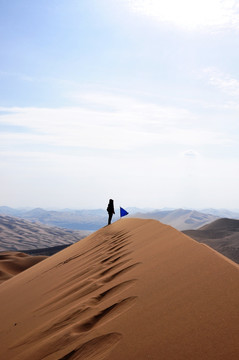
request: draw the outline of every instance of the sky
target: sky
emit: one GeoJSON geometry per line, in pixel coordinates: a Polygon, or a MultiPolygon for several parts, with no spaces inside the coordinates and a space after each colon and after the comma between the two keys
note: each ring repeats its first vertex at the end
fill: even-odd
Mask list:
{"type": "Polygon", "coordinates": [[[0,0],[0,206],[58,208],[106,208],[109,198],[115,199],[115,206],[150,208],[174,207],[195,208],[239,208],[239,100],[239,1],[227,0],[103,0],[0,0]]]}

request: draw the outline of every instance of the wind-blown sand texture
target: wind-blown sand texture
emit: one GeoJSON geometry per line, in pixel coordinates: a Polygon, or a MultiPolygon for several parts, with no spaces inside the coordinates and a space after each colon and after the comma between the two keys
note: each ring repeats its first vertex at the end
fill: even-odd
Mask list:
{"type": "Polygon", "coordinates": [[[0,216],[0,251],[22,251],[30,249],[37,249],[75,243],[89,234],[89,231],[76,231],[43,225],[38,223],[33,223],[29,221],[9,216],[0,216]]]}
{"type": "Polygon", "coordinates": [[[200,228],[196,230],[188,230],[184,231],[185,234],[198,241],[206,244],[229,258],[239,264],[239,220],[231,219],[227,218],[223,218],[215,221],[200,228]]]}
{"type": "Polygon", "coordinates": [[[237,265],[208,247],[195,241],[171,227],[154,220],[130,219],[125,218],[101,229],[88,237],[10,279],[0,286],[1,360],[55,360],[144,360],[148,359],[155,360],[165,359],[170,360],[203,360],[207,359],[222,360],[228,359],[235,360],[239,358],[239,269],[237,265]]]}
{"type": "Polygon", "coordinates": [[[32,256],[19,252],[1,252],[0,255],[0,283],[1,283],[11,278],[17,274],[36,264],[41,261],[47,258],[46,256],[32,256]]]}

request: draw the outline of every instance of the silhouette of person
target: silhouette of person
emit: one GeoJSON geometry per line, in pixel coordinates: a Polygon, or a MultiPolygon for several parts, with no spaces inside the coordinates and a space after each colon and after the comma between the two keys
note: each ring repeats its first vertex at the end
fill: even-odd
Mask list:
{"type": "Polygon", "coordinates": [[[110,199],[107,207],[107,211],[109,216],[108,221],[108,225],[112,224],[111,223],[111,220],[114,213],[115,215],[114,207],[114,203],[112,199],[110,199]]]}

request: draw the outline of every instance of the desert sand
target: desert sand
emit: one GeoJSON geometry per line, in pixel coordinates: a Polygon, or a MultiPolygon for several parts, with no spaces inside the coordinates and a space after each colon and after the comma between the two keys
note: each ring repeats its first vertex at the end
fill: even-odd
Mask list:
{"type": "Polygon", "coordinates": [[[24,271],[30,267],[47,258],[46,256],[31,256],[24,253],[18,252],[0,252],[0,283],[1,283],[11,278],[17,274],[23,271],[24,271]]]}
{"type": "Polygon", "coordinates": [[[4,282],[0,287],[1,360],[55,360],[148,360],[186,360],[208,359],[223,360],[239,359],[239,266],[207,246],[199,243],[171,227],[154,220],[132,219],[125,218],[101,229],[86,238],[4,282]]]}

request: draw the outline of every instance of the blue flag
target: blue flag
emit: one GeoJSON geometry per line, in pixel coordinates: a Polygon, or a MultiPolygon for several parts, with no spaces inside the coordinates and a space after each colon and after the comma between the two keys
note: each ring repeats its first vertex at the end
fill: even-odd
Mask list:
{"type": "Polygon", "coordinates": [[[120,217],[122,217],[128,215],[128,212],[124,209],[120,207],[120,217]]]}

